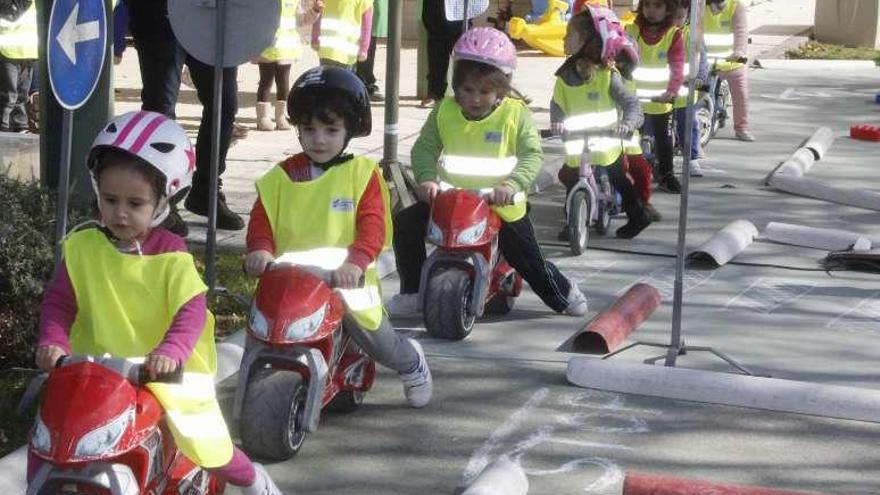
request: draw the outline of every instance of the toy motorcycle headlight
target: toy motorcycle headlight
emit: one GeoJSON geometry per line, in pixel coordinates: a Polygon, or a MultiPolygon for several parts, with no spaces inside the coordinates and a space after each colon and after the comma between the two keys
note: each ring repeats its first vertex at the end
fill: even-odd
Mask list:
{"type": "Polygon", "coordinates": [[[290,340],[299,340],[307,338],[314,334],[319,328],[324,319],[328,306],[327,302],[316,311],[310,315],[290,323],[285,330],[285,339],[290,340]]]}
{"type": "Polygon", "coordinates": [[[31,446],[38,451],[47,454],[51,451],[51,439],[48,428],[42,420],[40,415],[38,412],[31,437],[31,446]]]}
{"type": "Polygon", "coordinates": [[[427,241],[433,244],[439,245],[443,243],[443,232],[433,220],[429,220],[427,235],[426,237],[427,241]]]}
{"type": "Polygon", "coordinates": [[[475,244],[481,239],[487,226],[487,221],[484,219],[475,225],[461,231],[456,238],[458,244],[467,245],[475,244]]]}
{"type": "Polygon", "coordinates": [[[264,339],[268,338],[269,325],[267,320],[260,310],[257,307],[255,303],[251,307],[248,322],[248,327],[253,333],[257,337],[264,339]]]}
{"type": "Polygon", "coordinates": [[[74,456],[80,457],[93,457],[105,452],[112,450],[122,438],[123,434],[132,422],[134,415],[134,408],[129,408],[104,426],[99,427],[84,435],[77,444],[74,456]]]}

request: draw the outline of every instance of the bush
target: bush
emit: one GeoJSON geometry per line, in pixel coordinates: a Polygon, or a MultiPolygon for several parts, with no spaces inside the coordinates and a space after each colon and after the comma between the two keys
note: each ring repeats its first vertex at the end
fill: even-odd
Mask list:
{"type": "MultiPolygon", "coordinates": [[[[31,367],[33,363],[33,345],[36,339],[39,317],[39,308],[43,290],[53,271],[53,241],[55,225],[55,206],[54,195],[34,181],[20,182],[10,178],[0,171],[0,370],[15,366],[31,367]]],[[[86,215],[73,211],[71,216],[82,218],[86,215]]]]}

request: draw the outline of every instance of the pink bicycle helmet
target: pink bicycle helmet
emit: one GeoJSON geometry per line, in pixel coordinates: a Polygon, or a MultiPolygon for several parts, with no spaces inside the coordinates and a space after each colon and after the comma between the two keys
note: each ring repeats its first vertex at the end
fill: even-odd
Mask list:
{"type": "Polygon", "coordinates": [[[637,50],[621,25],[619,19],[613,11],[606,7],[587,4],[583,10],[589,13],[596,31],[602,39],[602,50],[601,59],[603,63],[617,60],[622,55],[628,57],[633,65],[638,65],[639,58],[637,50]]]}
{"type": "MultiPolygon", "coordinates": [[[[165,178],[164,192],[163,197],[159,198],[159,205],[151,222],[151,227],[159,226],[170,212],[168,200],[177,194],[182,194],[191,186],[195,165],[195,152],[185,131],[179,124],[160,113],[143,111],[138,111],[120,115],[112,119],[96,137],[89,152],[87,163],[89,170],[93,171],[102,151],[112,149],[124,152],[151,166],[165,178]]],[[[92,173],[92,181],[96,194],[98,194],[98,180],[92,173]]]]}
{"type": "Polygon", "coordinates": [[[455,60],[471,60],[487,64],[497,68],[507,75],[511,75],[516,67],[516,49],[505,33],[491,27],[475,27],[464,33],[453,46],[453,56],[455,60]]]}

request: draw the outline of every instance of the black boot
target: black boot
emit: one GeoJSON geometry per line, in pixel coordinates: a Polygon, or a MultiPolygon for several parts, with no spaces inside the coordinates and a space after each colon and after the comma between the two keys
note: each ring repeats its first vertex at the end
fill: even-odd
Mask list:
{"type": "MultiPolygon", "coordinates": [[[[225,199],[225,194],[218,192],[217,205],[217,228],[221,230],[237,231],[243,229],[245,225],[243,219],[237,214],[228,208],[225,199]]],[[[208,193],[194,187],[187,197],[184,204],[187,210],[195,214],[207,217],[209,213],[208,202],[208,193]]]]}
{"type": "Polygon", "coordinates": [[[652,223],[651,217],[641,203],[635,203],[627,210],[628,222],[623,226],[616,230],[615,234],[618,238],[627,239],[631,239],[637,236],[638,234],[652,223]]]}
{"type": "Polygon", "coordinates": [[[180,217],[176,204],[170,205],[170,213],[161,225],[164,228],[177,235],[185,238],[188,234],[188,226],[184,220],[180,217]]]}
{"type": "Polygon", "coordinates": [[[681,194],[681,186],[678,180],[672,173],[668,173],[659,179],[658,184],[658,189],[672,194],[681,194]]]}

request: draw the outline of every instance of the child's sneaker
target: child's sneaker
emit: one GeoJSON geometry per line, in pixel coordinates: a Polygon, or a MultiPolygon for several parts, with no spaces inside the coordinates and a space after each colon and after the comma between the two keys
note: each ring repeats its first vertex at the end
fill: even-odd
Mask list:
{"type": "Polygon", "coordinates": [[[650,203],[645,203],[644,207],[650,216],[652,222],[656,222],[662,220],[662,216],[660,212],[650,203]]]}
{"type": "Polygon", "coordinates": [[[243,495],[284,495],[271,478],[262,465],[258,463],[254,463],[254,467],[256,474],[255,481],[249,486],[241,487],[241,491],[243,495]]]}
{"type": "Polygon", "coordinates": [[[681,187],[679,182],[675,176],[671,173],[670,173],[659,179],[658,184],[658,189],[662,191],[674,194],[681,194],[681,187]]]}
{"type": "Polygon", "coordinates": [[[615,234],[617,238],[627,239],[631,239],[637,236],[638,234],[652,223],[651,217],[647,210],[643,209],[636,214],[623,226],[616,230],[615,234]]]}
{"type": "Polygon", "coordinates": [[[755,139],[754,135],[750,132],[746,130],[742,130],[740,131],[736,131],[735,136],[736,134],[736,138],[742,141],[747,142],[751,142],[755,141],[755,139]]]}
{"type": "Polygon", "coordinates": [[[569,302],[567,307],[563,310],[565,314],[571,316],[582,316],[586,314],[588,310],[588,301],[585,295],[580,290],[574,282],[572,282],[567,298],[569,302]]]}
{"type": "Polygon", "coordinates": [[[409,372],[403,372],[399,373],[403,383],[405,396],[409,405],[414,408],[422,408],[430,402],[433,390],[431,373],[426,360],[423,349],[419,342],[413,339],[407,339],[417,352],[419,359],[415,368],[409,372]]]}
{"type": "Polygon", "coordinates": [[[386,304],[386,310],[390,315],[399,316],[419,313],[419,298],[418,293],[410,294],[405,294],[401,293],[393,296],[386,304]]]}
{"type": "Polygon", "coordinates": [[[696,158],[689,161],[689,167],[690,177],[703,177],[704,175],[699,162],[696,158]]]}

